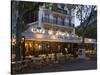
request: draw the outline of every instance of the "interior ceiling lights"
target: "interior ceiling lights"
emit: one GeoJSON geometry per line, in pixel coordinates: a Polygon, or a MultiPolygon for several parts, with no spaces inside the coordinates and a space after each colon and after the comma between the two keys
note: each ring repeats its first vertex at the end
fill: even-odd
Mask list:
{"type": "Polygon", "coordinates": [[[47,32],[51,35],[54,33],[52,32],[54,31],[50,30],[47,32]]]}

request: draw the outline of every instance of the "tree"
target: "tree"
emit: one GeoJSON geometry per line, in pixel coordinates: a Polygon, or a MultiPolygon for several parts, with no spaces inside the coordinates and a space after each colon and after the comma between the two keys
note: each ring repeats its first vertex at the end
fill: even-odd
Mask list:
{"type": "MultiPolygon", "coordinates": [[[[14,10],[12,8],[12,13],[15,11],[15,12],[19,12],[18,13],[16,21],[16,32],[15,30],[16,36],[16,48],[15,46],[16,50],[15,48],[16,56],[16,62],[21,60],[21,44],[22,32],[23,32],[28,28],[27,23],[26,23],[24,18],[23,18],[27,12],[32,12],[33,10],[33,12],[38,10],[39,6],[43,4],[44,3],[35,3],[31,2],[17,1],[11,1],[12,6],[11,7],[13,8],[14,5],[16,8],[16,10],[14,10]]],[[[12,16],[13,16],[14,15],[12,15],[12,16]]],[[[31,14],[31,16],[32,16],[32,15],[31,14]]]]}
{"type": "Polygon", "coordinates": [[[95,8],[95,6],[87,5],[80,5],[78,6],[77,7],[77,16],[81,22],[80,25],[81,25],[83,29],[82,32],[82,40],[83,48],[85,48],[85,43],[84,45],[85,39],[86,29],[90,20],[92,16],[93,11],[95,8]]]}
{"type": "MultiPolygon", "coordinates": [[[[96,19],[97,18],[97,11],[95,6],[93,6],[92,14],[93,13],[92,17],[91,17],[90,21],[91,23],[89,23],[89,25],[86,27],[86,29],[85,29],[85,37],[87,37],[87,38],[94,38],[94,39],[97,39],[97,19],[96,19]],[[93,21],[91,22],[92,19],[93,21]],[[95,7],[95,8],[94,7],[95,7]],[[94,19],[94,20],[93,19],[94,19]]],[[[82,25],[76,27],[76,34],[78,34],[79,36],[82,36],[83,26],[82,25]]],[[[86,20],[83,23],[84,24],[86,20]]]]}

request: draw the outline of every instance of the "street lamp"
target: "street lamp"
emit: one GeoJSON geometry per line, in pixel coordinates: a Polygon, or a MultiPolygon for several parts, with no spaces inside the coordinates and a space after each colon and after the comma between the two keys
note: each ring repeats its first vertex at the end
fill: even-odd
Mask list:
{"type": "Polygon", "coordinates": [[[22,36],[21,40],[22,44],[22,55],[24,61],[25,58],[25,36],[22,36]]]}
{"type": "Polygon", "coordinates": [[[22,42],[26,41],[25,40],[25,37],[23,35],[22,37],[22,42]]]}

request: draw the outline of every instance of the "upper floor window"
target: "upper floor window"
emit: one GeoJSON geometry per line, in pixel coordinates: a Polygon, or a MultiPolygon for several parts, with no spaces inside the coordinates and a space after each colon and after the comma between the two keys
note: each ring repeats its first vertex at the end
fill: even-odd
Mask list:
{"type": "Polygon", "coordinates": [[[45,17],[48,18],[49,18],[49,14],[45,14],[45,17]]]}
{"type": "Polygon", "coordinates": [[[64,19],[63,19],[59,17],[58,19],[58,23],[59,25],[63,25],[64,19]]]}
{"type": "Polygon", "coordinates": [[[64,4],[60,4],[59,6],[58,4],[58,12],[65,14],[67,14],[68,13],[64,4]]]}
{"type": "Polygon", "coordinates": [[[64,9],[65,7],[65,5],[63,4],[58,4],[58,8],[60,9],[64,9]]]}
{"type": "Polygon", "coordinates": [[[63,4],[60,5],[61,9],[64,9],[65,5],[63,4]]]}
{"type": "Polygon", "coordinates": [[[45,14],[44,18],[43,16],[43,21],[49,22],[49,14],[45,14]]]}
{"type": "Polygon", "coordinates": [[[65,18],[62,18],[62,25],[65,25],[65,18]]]}
{"type": "Polygon", "coordinates": [[[57,24],[58,18],[57,16],[53,16],[53,20],[55,24],[57,24]]]}

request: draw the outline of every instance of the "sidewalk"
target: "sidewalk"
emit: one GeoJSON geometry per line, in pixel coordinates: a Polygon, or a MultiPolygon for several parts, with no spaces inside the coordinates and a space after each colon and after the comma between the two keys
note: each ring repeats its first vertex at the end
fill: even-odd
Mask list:
{"type": "Polygon", "coordinates": [[[50,64],[47,63],[39,65],[36,65],[41,67],[39,68],[40,67],[36,68],[33,66],[33,68],[31,64],[30,63],[31,67],[29,67],[25,68],[19,72],[16,73],[25,73],[23,74],[28,73],[37,73],[50,72],[55,72],[64,71],[68,71],[81,70],[86,70],[93,69],[97,69],[97,62],[94,60],[84,60],[80,59],[76,59],[74,60],[68,61],[67,63],[67,60],[65,64],[65,62],[61,63],[50,63],[52,64],[48,63],[50,64]],[[92,65],[92,66],[91,67],[91,65],[92,65]]]}

